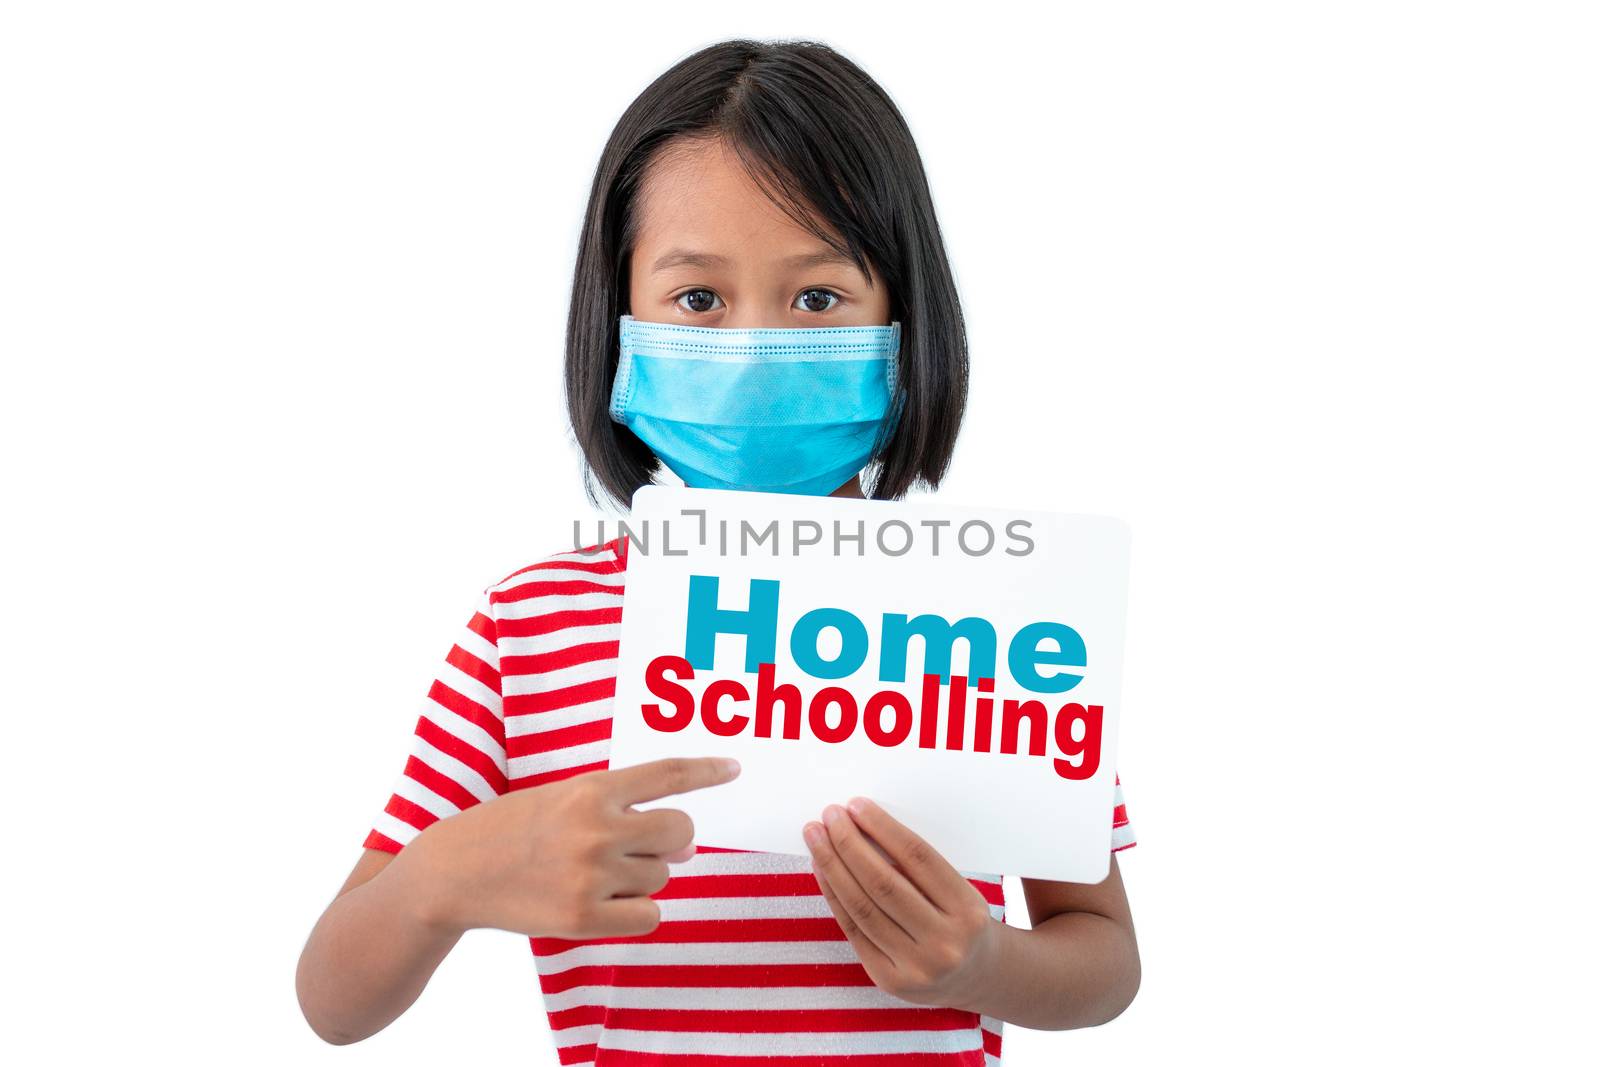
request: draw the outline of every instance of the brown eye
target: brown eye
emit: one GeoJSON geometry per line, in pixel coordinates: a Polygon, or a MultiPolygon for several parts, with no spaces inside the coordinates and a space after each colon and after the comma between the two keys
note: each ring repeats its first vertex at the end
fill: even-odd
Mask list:
{"type": "Polygon", "coordinates": [[[797,301],[803,311],[820,312],[831,310],[840,299],[836,294],[824,289],[811,289],[801,293],[797,301]]]}
{"type": "Polygon", "coordinates": [[[682,294],[678,299],[681,307],[683,301],[689,301],[685,309],[694,313],[702,313],[713,309],[717,300],[716,295],[709,290],[703,289],[697,289],[682,294]]]}

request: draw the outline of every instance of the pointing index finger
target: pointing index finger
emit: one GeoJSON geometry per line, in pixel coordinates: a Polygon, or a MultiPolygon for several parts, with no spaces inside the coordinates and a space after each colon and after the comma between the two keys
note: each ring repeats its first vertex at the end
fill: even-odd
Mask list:
{"type": "Polygon", "coordinates": [[[613,782],[617,796],[624,806],[667,797],[728,782],[737,777],[740,767],[736,760],[723,757],[673,757],[654,761],[613,771],[613,782]]]}

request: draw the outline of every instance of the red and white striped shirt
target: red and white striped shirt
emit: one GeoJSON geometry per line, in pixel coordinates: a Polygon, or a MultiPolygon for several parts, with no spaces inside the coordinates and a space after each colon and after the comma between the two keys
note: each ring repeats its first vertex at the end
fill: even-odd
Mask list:
{"type": "MultiPolygon", "coordinates": [[[[560,1063],[613,1067],[773,1067],[773,1056],[785,1067],[990,1067],[1000,1064],[1002,1021],[970,1012],[913,1005],[875,987],[820,893],[808,857],[700,847],[657,894],[661,924],[648,936],[578,941],[534,936],[530,942],[560,1063]]],[[[365,840],[365,847],[398,852],[429,824],[484,800],[608,766],[627,546],[621,537],[587,550],[553,554],[488,587],[433,683],[419,718],[403,773],[365,840]]],[[[1003,921],[1004,901],[1000,875],[964,872],[1003,921]]],[[[1117,851],[1135,843],[1118,782],[1112,846],[1117,851]]]]}

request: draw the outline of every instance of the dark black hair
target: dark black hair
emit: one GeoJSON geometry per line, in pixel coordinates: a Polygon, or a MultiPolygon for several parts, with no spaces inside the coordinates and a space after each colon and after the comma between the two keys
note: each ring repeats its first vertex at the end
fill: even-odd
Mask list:
{"type": "Polygon", "coordinates": [[[916,485],[937,486],[949,466],[965,406],[969,365],[964,320],[919,153],[906,122],[890,98],[858,65],[817,41],[733,39],[695,51],[654,80],[628,107],[615,126],[598,162],[579,244],[566,337],[565,385],[572,430],[586,462],[585,491],[598,504],[596,485],[626,509],[635,489],[650,482],[660,463],[643,441],[609,417],[609,401],[618,359],[618,317],[628,310],[629,264],[638,226],[634,202],[651,160],[673,139],[721,139],[779,208],[870,276],[868,261],[889,289],[890,319],[902,322],[899,377],[906,401],[895,431],[872,464],[868,497],[896,500],[916,485]]]}

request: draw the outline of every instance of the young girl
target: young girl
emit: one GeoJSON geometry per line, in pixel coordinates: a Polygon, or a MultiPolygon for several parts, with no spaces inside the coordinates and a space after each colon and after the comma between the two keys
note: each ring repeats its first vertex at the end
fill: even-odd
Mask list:
{"type": "MultiPolygon", "coordinates": [[[[607,764],[627,543],[619,540],[546,557],[488,586],[432,687],[402,776],[366,838],[364,854],[310,935],[296,975],[301,1006],[314,1031],[331,1043],[357,1042],[387,1025],[409,1006],[465,930],[488,926],[529,936],[560,1063],[737,1067],[741,1065],[986,1065],[1000,1062],[1002,1021],[1048,1030],[1094,1025],[1116,1017],[1136,994],[1140,962],[1116,860],[1097,886],[1021,880],[1032,929],[1005,924],[1000,875],[961,872],[867,798],[840,798],[803,829],[810,857],[696,847],[687,815],[631,805],[729,781],[738,768],[725,759],[671,760],[611,771],[607,764]]],[[[955,444],[965,398],[966,345],[960,308],[918,152],[904,121],[884,91],[852,62],[819,43],[729,41],[692,54],[652,83],[616,124],[596,174],[579,252],[567,334],[568,407],[590,485],[623,504],[665,464],[690,484],[862,497],[865,470],[875,499],[897,499],[915,485],[938,486],[955,444]],[[694,343],[619,386],[619,353],[662,326],[694,343]],[[894,339],[884,360],[795,359],[773,340],[814,344],[894,339]]],[[[1133,844],[1118,788],[1112,849],[1133,844]]]]}

